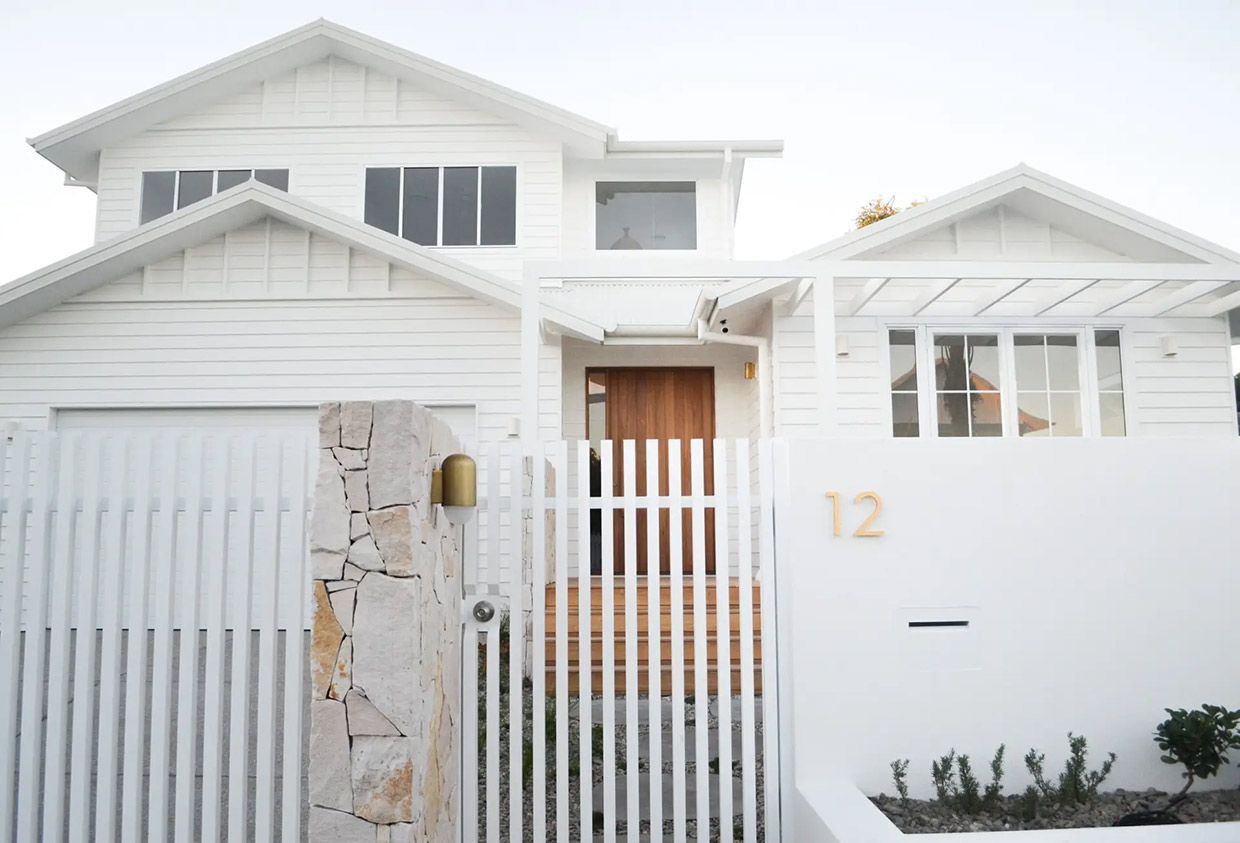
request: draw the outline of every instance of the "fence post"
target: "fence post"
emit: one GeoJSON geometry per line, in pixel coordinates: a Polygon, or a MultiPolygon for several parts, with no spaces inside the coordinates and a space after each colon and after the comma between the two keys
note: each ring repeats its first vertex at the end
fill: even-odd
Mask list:
{"type": "Polygon", "coordinates": [[[461,580],[460,533],[430,501],[431,470],[460,447],[444,422],[410,401],[324,403],[320,409],[320,460],[310,537],[313,593],[309,783],[311,843],[389,840],[455,843],[458,831],[459,729],[461,710],[461,580]]]}

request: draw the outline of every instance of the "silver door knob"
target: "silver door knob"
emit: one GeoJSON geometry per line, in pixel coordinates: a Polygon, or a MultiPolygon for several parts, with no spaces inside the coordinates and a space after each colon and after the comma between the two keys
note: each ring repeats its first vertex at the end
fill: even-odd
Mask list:
{"type": "Polygon", "coordinates": [[[488,601],[482,600],[475,603],[472,610],[472,614],[475,620],[481,623],[486,623],[492,620],[495,615],[495,607],[488,601]]]}

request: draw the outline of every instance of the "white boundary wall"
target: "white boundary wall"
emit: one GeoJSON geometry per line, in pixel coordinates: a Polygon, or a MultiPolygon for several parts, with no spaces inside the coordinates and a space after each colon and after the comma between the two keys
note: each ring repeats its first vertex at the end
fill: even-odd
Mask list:
{"type": "MultiPolygon", "coordinates": [[[[1161,762],[1151,734],[1167,708],[1240,703],[1240,676],[1234,669],[1240,638],[1235,612],[1240,570],[1235,563],[1240,545],[1240,442],[1184,439],[1168,440],[794,442],[777,462],[788,484],[776,502],[781,690],[797,791],[809,795],[831,780],[853,782],[866,793],[891,792],[889,761],[909,757],[912,795],[930,795],[930,761],[950,748],[970,754],[981,770],[999,743],[1007,743],[1008,792],[1023,790],[1027,781],[1021,758],[1031,746],[1045,752],[1048,771],[1059,772],[1070,730],[1088,737],[1093,767],[1111,750],[1119,757],[1105,788],[1177,787],[1179,771],[1161,762]],[[851,535],[873,506],[853,503],[854,496],[870,489],[882,496],[884,508],[872,527],[886,531],[880,538],[851,535]],[[968,620],[968,628],[909,628],[910,621],[968,620]],[[841,492],[842,535],[834,538],[830,489],[841,492]]],[[[1205,786],[1235,787],[1235,766],[1205,786]]]]}

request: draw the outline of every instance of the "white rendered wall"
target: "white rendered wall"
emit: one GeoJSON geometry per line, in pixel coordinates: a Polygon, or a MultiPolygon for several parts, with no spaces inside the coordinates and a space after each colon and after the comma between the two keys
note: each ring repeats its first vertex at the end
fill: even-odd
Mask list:
{"type": "MultiPolygon", "coordinates": [[[[810,783],[844,775],[867,793],[892,792],[889,761],[910,758],[909,783],[916,797],[930,793],[929,762],[952,748],[970,755],[981,770],[1000,743],[1007,744],[1007,791],[1021,791],[1029,781],[1020,759],[1031,746],[1045,753],[1048,772],[1058,773],[1066,754],[1068,731],[1088,737],[1093,766],[1113,750],[1119,757],[1106,787],[1170,789],[1181,784],[1178,770],[1161,762],[1151,734],[1167,707],[1196,707],[1204,701],[1234,706],[1240,687],[1234,664],[1240,638],[1234,608],[1240,575],[1235,563],[1240,531],[1233,509],[1240,498],[1240,442],[1215,439],[1056,441],[792,441],[786,463],[787,493],[777,506],[780,673],[792,686],[784,725],[793,737],[797,783],[810,783]],[[885,531],[880,538],[851,535],[872,506],[851,501],[863,489],[880,493],[884,506],[873,527],[885,531]],[[909,620],[969,620],[969,628],[909,629],[909,620]],[[833,537],[829,489],[842,496],[842,537],[833,537]]],[[[1240,779],[1235,766],[1203,786],[1235,787],[1240,779]]]]}

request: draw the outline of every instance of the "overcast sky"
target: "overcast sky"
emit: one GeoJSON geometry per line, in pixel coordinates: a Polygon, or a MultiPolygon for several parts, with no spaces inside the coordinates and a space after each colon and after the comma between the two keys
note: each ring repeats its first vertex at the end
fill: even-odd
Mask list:
{"type": "Polygon", "coordinates": [[[91,244],[94,194],[61,184],[61,174],[26,146],[25,139],[321,15],[614,126],[625,139],[784,138],[784,159],[750,163],[740,208],[738,258],[781,258],[847,231],[856,208],[875,194],[896,195],[899,202],[934,197],[1022,161],[1224,245],[1240,248],[1240,2],[1233,0],[1178,2],[912,2],[700,3],[478,2],[474,0],[393,3],[203,2],[184,8],[173,2],[51,2],[7,8],[0,36],[0,79],[5,79],[0,120],[0,244],[1,283],[91,244]]]}

